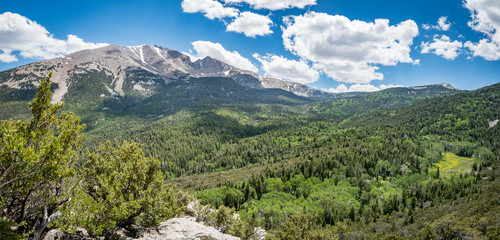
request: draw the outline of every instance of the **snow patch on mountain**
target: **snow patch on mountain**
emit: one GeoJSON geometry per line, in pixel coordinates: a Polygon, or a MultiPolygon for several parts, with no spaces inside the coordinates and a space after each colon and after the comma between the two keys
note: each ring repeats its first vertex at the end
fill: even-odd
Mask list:
{"type": "Polygon", "coordinates": [[[140,45],[138,46],[130,46],[126,48],[130,49],[137,57],[139,57],[142,63],[145,64],[146,64],[145,59],[144,61],[143,46],[145,45],[140,45]]]}

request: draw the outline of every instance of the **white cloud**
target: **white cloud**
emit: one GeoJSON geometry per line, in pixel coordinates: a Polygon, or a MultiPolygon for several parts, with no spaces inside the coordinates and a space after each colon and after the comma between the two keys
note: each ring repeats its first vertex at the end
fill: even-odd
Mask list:
{"type": "Polygon", "coordinates": [[[333,16],[325,13],[309,12],[301,16],[284,17],[283,38],[285,48],[301,58],[314,62],[315,68],[320,69],[335,80],[348,83],[369,83],[373,80],[382,80],[384,75],[376,70],[380,69],[375,65],[393,66],[401,62],[418,64],[418,60],[413,60],[410,56],[412,41],[418,34],[418,27],[414,21],[410,20],[402,22],[397,25],[390,26],[388,19],[377,19],[373,22],[366,22],[358,20],[352,21],[345,17],[337,15],[333,16]]]}
{"type": "Polygon", "coordinates": [[[451,25],[451,23],[449,22],[447,22],[447,17],[445,16],[443,16],[439,18],[437,24],[438,22],[438,26],[440,30],[444,31],[448,31],[451,25]]]}
{"type": "Polygon", "coordinates": [[[96,44],[86,42],[74,35],[68,35],[66,40],[55,39],[43,26],[25,17],[15,13],[6,12],[0,15],[0,61],[5,62],[13,62],[19,59],[11,52],[18,51],[20,55],[26,58],[38,58],[47,59],[61,56],[76,51],[106,46],[108,44],[100,43],[96,44]]]}
{"type": "Polygon", "coordinates": [[[4,52],[0,54],[0,62],[11,63],[9,62],[14,62],[18,61],[18,58],[14,55],[11,54],[11,50],[4,49],[3,51],[4,52]]]}
{"type": "Polygon", "coordinates": [[[421,53],[433,53],[442,57],[449,60],[453,60],[458,56],[458,52],[462,47],[463,46],[462,42],[456,40],[452,42],[448,36],[444,35],[442,35],[439,39],[437,35],[433,38],[433,42],[422,42],[421,45],[421,49],[422,47],[421,53]]]}
{"type": "Polygon", "coordinates": [[[422,24],[421,27],[425,30],[436,29],[434,30],[448,31],[450,28],[452,24],[447,20],[447,16],[443,16],[439,18],[437,22],[437,25],[422,24]]]}
{"type": "Polygon", "coordinates": [[[257,72],[258,68],[252,64],[250,60],[242,56],[236,51],[229,51],[224,48],[221,44],[208,41],[196,41],[192,43],[194,50],[198,53],[195,55],[190,55],[196,59],[205,58],[203,57],[209,56],[216,59],[241,69],[257,72]]]}
{"type": "Polygon", "coordinates": [[[250,5],[255,9],[263,9],[276,10],[294,8],[303,8],[310,5],[316,5],[316,0],[224,0],[224,2],[229,3],[246,3],[250,5]]]}
{"type": "Polygon", "coordinates": [[[466,8],[468,8],[471,13],[472,20],[467,23],[472,29],[485,34],[487,38],[481,40],[477,43],[473,43],[469,41],[465,44],[473,53],[474,56],[480,56],[487,60],[500,60],[500,1],[496,0],[466,0],[464,4],[466,8]]]}
{"type": "Polygon", "coordinates": [[[466,0],[464,4],[470,10],[472,19],[468,24],[471,28],[477,31],[490,35],[499,35],[498,29],[500,29],[500,2],[496,0],[466,0]]]}
{"type": "Polygon", "coordinates": [[[249,12],[242,12],[234,21],[227,26],[227,31],[231,31],[240,33],[244,33],[248,37],[252,37],[268,35],[274,32],[269,28],[273,23],[271,19],[267,16],[265,16],[249,12]]]}
{"type": "Polygon", "coordinates": [[[222,19],[227,17],[236,18],[229,24],[227,24],[226,31],[231,32],[242,33],[249,37],[263,36],[274,33],[270,28],[273,24],[272,20],[267,16],[262,15],[246,11],[241,13],[238,9],[224,6],[222,3],[216,0],[183,0],[181,5],[184,12],[191,13],[196,13],[198,12],[205,13],[205,17],[212,19],[222,19]]]}
{"type": "Polygon", "coordinates": [[[486,60],[492,61],[499,60],[500,58],[500,43],[492,41],[488,39],[481,39],[478,43],[466,42],[464,46],[468,48],[473,52],[473,56],[478,56],[482,57],[486,60]]]}
{"type": "Polygon", "coordinates": [[[215,0],[183,0],[181,5],[184,12],[189,13],[196,13],[198,12],[205,13],[205,17],[213,20],[217,18],[221,19],[225,17],[238,17],[239,10],[237,9],[223,6],[223,4],[215,0]]]}
{"type": "Polygon", "coordinates": [[[285,79],[303,84],[315,82],[319,79],[319,73],[308,65],[305,61],[302,60],[298,61],[287,59],[281,56],[269,54],[265,56],[261,56],[258,54],[254,54],[253,57],[257,59],[262,65],[263,70],[267,76],[278,78],[285,79]]]}
{"type": "Polygon", "coordinates": [[[348,87],[344,84],[340,84],[337,88],[323,89],[323,91],[334,93],[355,92],[373,92],[382,90],[390,88],[400,87],[404,87],[400,85],[391,85],[393,84],[385,85],[383,84],[378,87],[368,84],[355,84],[349,87],[348,87]]]}

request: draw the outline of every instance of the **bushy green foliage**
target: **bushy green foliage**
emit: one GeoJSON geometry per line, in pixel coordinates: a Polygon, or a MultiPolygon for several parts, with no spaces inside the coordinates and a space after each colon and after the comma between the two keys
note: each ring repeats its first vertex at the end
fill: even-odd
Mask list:
{"type": "Polygon", "coordinates": [[[319,227],[316,222],[318,218],[317,213],[313,211],[305,212],[306,211],[293,215],[289,216],[283,223],[280,230],[277,234],[279,239],[288,240],[304,240],[327,239],[332,239],[332,235],[326,236],[317,231],[319,227]]]}
{"type": "Polygon", "coordinates": [[[116,148],[112,147],[109,142],[100,146],[96,152],[90,152],[85,155],[81,174],[82,180],[79,187],[75,191],[75,197],[72,208],[67,209],[66,216],[72,227],[85,227],[92,235],[100,235],[115,226],[130,228],[135,224],[145,227],[157,226],[161,220],[165,220],[176,216],[180,211],[181,206],[178,206],[173,188],[165,184],[163,175],[160,169],[160,162],[156,159],[146,157],[136,142],[129,143],[124,141],[122,145],[116,148]]]}
{"type": "Polygon", "coordinates": [[[239,207],[239,203],[240,204],[244,202],[244,196],[243,192],[238,189],[234,188],[226,187],[218,188],[204,190],[197,193],[198,198],[202,204],[208,204],[214,207],[218,206],[223,205],[230,207],[239,207]]]}
{"type": "Polygon", "coordinates": [[[280,178],[269,178],[264,181],[264,186],[266,194],[267,193],[276,191],[279,192],[283,191],[285,186],[280,178]]]}
{"type": "Polygon", "coordinates": [[[40,238],[47,225],[60,214],[59,208],[70,199],[65,193],[64,180],[74,174],[73,163],[76,156],[76,151],[84,137],[81,133],[85,126],[80,124],[79,118],[73,113],[57,115],[63,104],[51,104],[50,80],[51,74],[46,78],[40,81],[37,94],[29,106],[33,118],[29,121],[16,120],[2,121],[0,133],[0,202],[5,204],[2,213],[3,217],[0,221],[9,221],[19,226],[17,232],[26,234],[35,229],[32,237],[36,239],[40,238]]]}

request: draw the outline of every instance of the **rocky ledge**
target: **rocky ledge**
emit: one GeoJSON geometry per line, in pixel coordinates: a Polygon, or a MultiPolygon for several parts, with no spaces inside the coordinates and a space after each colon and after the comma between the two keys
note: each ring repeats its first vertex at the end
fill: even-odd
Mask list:
{"type": "Polygon", "coordinates": [[[216,228],[206,226],[200,223],[196,222],[189,218],[174,218],[164,222],[162,222],[158,228],[158,231],[154,230],[150,230],[141,237],[140,240],[179,240],[189,239],[212,240],[239,240],[240,238],[222,233],[215,229],[216,228]]]}
{"type": "MultiPolygon", "coordinates": [[[[140,238],[130,238],[125,230],[118,230],[113,235],[108,237],[109,239],[116,240],[192,240],[239,240],[240,238],[222,233],[212,227],[206,226],[201,223],[195,221],[195,218],[191,217],[186,217],[182,218],[174,218],[160,224],[158,228],[154,229],[149,229],[144,232],[140,238]]],[[[68,235],[56,229],[48,232],[43,240],[90,240],[87,234],[83,231],[76,235],[68,235]]]]}

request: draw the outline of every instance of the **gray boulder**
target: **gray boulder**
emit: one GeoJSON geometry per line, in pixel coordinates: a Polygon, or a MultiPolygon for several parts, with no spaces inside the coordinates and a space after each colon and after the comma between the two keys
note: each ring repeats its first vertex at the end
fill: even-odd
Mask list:
{"type": "Polygon", "coordinates": [[[62,239],[65,234],[61,230],[57,229],[53,229],[48,232],[43,239],[44,240],[62,240],[62,239]]]}
{"type": "Polygon", "coordinates": [[[206,226],[200,223],[191,220],[187,218],[174,218],[164,222],[162,222],[158,228],[158,231],[150,230],[144,233],[140,240],[192,240],[239,240],[240,238],[222,233],[216,230],[215,228],[206,226]]]}

